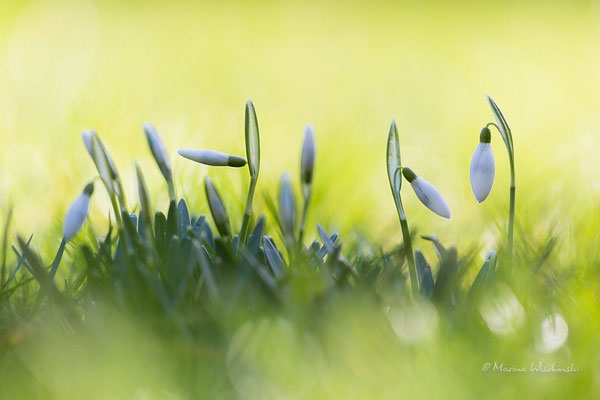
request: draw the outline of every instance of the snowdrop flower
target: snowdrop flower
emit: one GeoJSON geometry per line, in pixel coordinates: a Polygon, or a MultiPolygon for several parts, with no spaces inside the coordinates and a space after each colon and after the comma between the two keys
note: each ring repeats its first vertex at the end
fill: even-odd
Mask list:
{"type": "Polygon", "coordinates": [[[143,130],[145,134],[151,151],[165,179],[169,180],[172,174],[171,170],[171,166],[168,157],[166,149],[162,140],[156,129],[153,124],[149,123],[143,123],[143,130]]]}
{"type": "Polygon", "coordinates": [[[488,196],[492,188],[495,174],[495,162],[491,144],[491,131],[485,126],[480,133],[480,142],[477,146],[471,160],[470,169],[470,181],[473,193],[476,199],[479,203],[483,202],[488,196]]]}
{"type": "Polygon", "coordinates": [[[90,198],[94,189],[93,183],[89,183],[84,189],[82,193],[74,200],[66,214],[63,226],[63,234],[65,241],[68,241],[74,237],[83,225],[87,216],[89,208],[90,198]]]}
{"type": "Polygon", "coordinates": [[[301,157],[301,179],[303,185],[310,185],[312,182],[314,168],[315,156],[315,145],[314,132],[312,127],[309,123],[306,127],[301,157]]]}
{"type": "Polygon", "coordinates": [[[431,184],[415,174],[410,168],[404,167],[402,170],[403,175],[411,185],[416,194],[419,199],[425,206],[438,215],[450,219],[451,213],[448,205],[437,189],[431,184]]]}
{"type": "Polygon", "coordinates": [[[246,165],[246,161],[243,157],[227,154],[219,151],[200,149],[179,149],[177,153],[185,158],[204,164],[212,166],[219,166],[242,167],[246,165]]]}

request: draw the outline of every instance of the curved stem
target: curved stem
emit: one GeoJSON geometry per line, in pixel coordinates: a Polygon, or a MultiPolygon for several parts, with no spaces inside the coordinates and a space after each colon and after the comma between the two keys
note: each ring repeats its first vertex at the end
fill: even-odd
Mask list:
{"type": "MultiPolygon", "coordinates": [[[[509,159],[510,171],[510,188],[509,211],[508,231],[507,235],[509,255],[512,261],[514,242],[514,222],[515,218],[516,186],[515,172],[514,157],[514,150],[512,142],[512,134],[509,128],[507,133],[508,137],[508,141],[504,139],[509,159]]],[[[502,132],[496,124],[490,121],[485,127],[494,126],[502,137],[502,132]]]]}
{"type": "Polygon", "coordinates": [[[508,245],[509,253],[512,262],[514,234],[515,206],[515,194],[516,188],[515,179],[514,154],[510,159],[511,176],[510,191],[509,215],[508,236],[508,245]]]}
{"type": "Polygon", "coordinates": [[[416,299],[419,294],[419,286],[416,269],[413,250],[412,246],[412,242],[408,225],[401,201],[399,193],[397,197],[399,216],[405,249],[405,252],[409,269],[409,275],[414,299],[416,299]]]}
{"type": "Polygon", "coordinates": [[[490,122],[486,124],[486,127],[489,128],[489,126],[494,126],[498,131],[499,133],[500,131],[500,130],[497,125],[493,122],[490,122]]]}

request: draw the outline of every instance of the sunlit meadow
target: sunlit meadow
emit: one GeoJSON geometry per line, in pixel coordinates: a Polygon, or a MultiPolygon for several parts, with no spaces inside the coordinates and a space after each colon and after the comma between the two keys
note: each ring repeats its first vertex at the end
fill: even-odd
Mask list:
{"type": "MultiPolygon", "coordinates": [[[[61,244],[65,214],[87,183],[96,178],[87,221],[66,248],[55,277],[59,295],[44,294],[25,265],[0,293],[0,398],[415,398],[548,397],[595,398],[600,392],[600,358],[598,284],[600,260],[600,84],[600,2],[320,2],[181,2],[57,1],[3,1],[0,10],[0,227],[10,226],[0,250],[7,271],[0,285],[21,261],[11,246],[24,253],[16,235],[29,239],[43,266],[50,266],[61,244]],[[277,279],[270,246],[280,248],[284,271],[301,270],[271,286],[267,277],[228,269],[215,296],[202,268],[189,274],[190,288],[163,298],[154,291],[95,276],[83,245],[97,253],[112,226],[110,265],[117,266],[118,224],[111,201],[80,134],[94,128],[119,170],[131,213],[143,213],[134,159],[142,172],[151,208],[168,214],[170,202],[168,187],[150,150],[142,125],[150,121],[160,134],[170,160],[177,199],[184,198],[192,218],[204,214],[216,237],[217,232],[204,187],[208,175],[221,195],[234,234],[240,232],[250,178],[247,168],[209,167],[178,156],[178,148],[213,149],[246,158],[245,101],[251,98],[260,126],[260,172],[252,206],[251,230],[262,213],[273,242],[260,240],[259,261],[243,257],[232,239],[224,240],[226,256],[212,266],[266,265],[277,279]],[[451,219],[440,218],[422,205],[406,179],[400,190],[414,249],[423,253],[438,282],[441,270],[433,244],[418,235],[436,235],[447,248],[457,247],[459,272],[451,290],[432,296],[411,293],[410,265],[388,176],[388,134],[394,118],[403,162],[440,191],[452,212],[451,219]],[[496,121],[484,94],[494,97],[512,129],[517,187],[513,255],[507,249],[510,161],[498,131],[491,131],[496,170],[493,190],[482,204],[475,200],[469,180],[470,161],[485,124],[496,121]],[[305,127],[309,122],[314,130],[316,157],[302,250],[290,245],[277,222],[281,175],[289,172],[299,218],[303,203],[300,166],[305,127]],[[497,251],[497,276],[476,294],[472,287],[489,250],[497,251]],[[552,365],[577,367],[575,372],[539,372],[552,365]],[[318,239],[318,262],[308,246],[318,239]],[[336,231],[340,241],[325,240],[336,231]],[[319,236],[318,223],[328,234],[319,236]]],[[[186,277],[170,270],[159,282],[186,277]]]]}

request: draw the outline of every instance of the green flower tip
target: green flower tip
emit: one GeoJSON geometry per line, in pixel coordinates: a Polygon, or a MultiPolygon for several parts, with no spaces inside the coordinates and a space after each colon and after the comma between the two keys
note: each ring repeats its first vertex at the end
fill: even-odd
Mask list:
{"type": "Polygon", "coordinates": [[[241,167],[245,166],[247,162],[245,158],[239,156],[233,155],[229,155],[227,165],[231,167],[241,167]]]}
{"type": "Polygon", "coordinates": [[[93,181],[89,183],[84,187],[83,193],[88,194],[86,195],[91,196],[94,190],[94,186],[93,181]]]}
{"type": "Polygon", "coordinates": [[[404,177],[409,183],[413,181],[417,178],[417,176],[410,168],[406,167],[402,168],[402,173],[404,177]]]}
{"type": "Polygon", "coordinates": [[[491,141],[491,134],[490,130],[487,126],[483,128],[482,129],[480,135],[480,142],[483,143],[490,143],[491,141]]]}

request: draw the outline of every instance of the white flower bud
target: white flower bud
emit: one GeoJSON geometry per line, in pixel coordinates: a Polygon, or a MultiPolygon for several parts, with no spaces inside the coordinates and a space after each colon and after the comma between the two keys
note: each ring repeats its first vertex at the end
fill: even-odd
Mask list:
{"type": "Polygon", "coordinates": [[[145,134],[151,151],[165,179],[170,179],[171,173],[171,167],[167,153],[166,149],[162,140],[155,127],[150,123],[143,123],[143,129],[145,134]]]}
{"type": "Polygon", "coordinates": [[[221,166],[242,167],[246,165],[246,160],[242,157],[227,154],[219,151],[202,149],[179,149],[177,153],[185,158],[204,164],[212,166],[221,166]]]}
{"type": "Polygon", "coordinates": [[[472,190],[476,199],[480,204],[488,197],[493,185],[495,174],[495,162],[492,148],[490,143],[480,142],[477,146],[471,160],[470,169],[470,181],[472,190]]]}
{"type": "Polygon", "coordinates": [[[88,131],[83,131],[81,135],[85,147],[90,156],[93,158],[92,138],[90,132],[88,131]]]}
{"type": "Polygon", "coordinates": [[[63,226],[63,235],[65,240],[68,241],[74,237],[80,229],[85,221],[89,210],[90,197],[93,192],[93,184],[91,183],[86,186],[84,190],[72,203],[66,214],[63,226]]]}
{"type": "Polygon", "coordinates": [[[420,201],[428,208],[439,216],[449,219],[452,216],[448,205],[438,190],[430,183],[419,177],[409,168],[404,167],[402,171],[405,178],[408,180],[420,201]]]}
{"type": "Polygon", "coordinates": [[[291,186],[291,179],[289,174],[285,173],[281,178],[281,182],[279,198],[281,226],[286,239],[293,239],[295,226],[295,216],[296,212],[295,201],[291,186]]]}
{"type": "Polygon", "coordinates": [[[315,145],[314,132],[312,127],[309,123],[305,129],[305,133],[301,157],[301,179],[303,185],[310,185],[312,182],[315,158],[315,145]]]}

